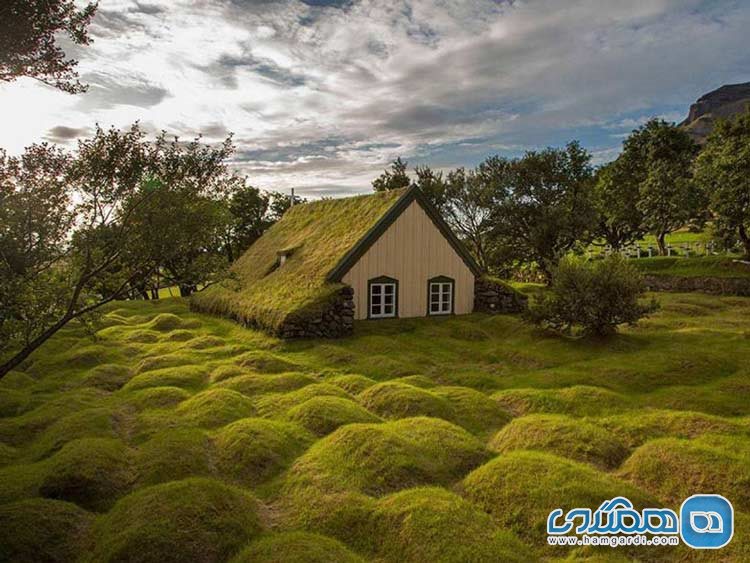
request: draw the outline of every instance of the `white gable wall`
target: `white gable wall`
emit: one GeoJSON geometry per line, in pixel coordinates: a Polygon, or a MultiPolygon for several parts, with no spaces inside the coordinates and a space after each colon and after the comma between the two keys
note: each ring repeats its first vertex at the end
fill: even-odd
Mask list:
{"type": "Polygon", "coordinates": [[[343,277],[342,281],[354,288],[355,319],[367,319],[368,280],[381,276],[387,276],[398,280],[399,293],[398,300],[398,316],[403,318],[427,316],[427,287],[428,279],[439,276],[446,276],[455,280],[454,312],[458,314],[472,313],[474,300],[474,275],[421,207],[417,201],[413,201],[407,208],[343,277]]]}

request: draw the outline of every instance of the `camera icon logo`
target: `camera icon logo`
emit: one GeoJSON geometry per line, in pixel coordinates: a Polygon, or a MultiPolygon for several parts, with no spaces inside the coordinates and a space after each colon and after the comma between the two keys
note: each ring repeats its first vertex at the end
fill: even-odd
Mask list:
{"type": "Polygon", "coordinates": [[[720,549],[729,543],[733,535],[734,527],[734,513],[732,504],[723,496],[712,494],[700,494],[691,496],[684,501],[680,510],[680,535],[685,544],[696,549],[720,549]]]}

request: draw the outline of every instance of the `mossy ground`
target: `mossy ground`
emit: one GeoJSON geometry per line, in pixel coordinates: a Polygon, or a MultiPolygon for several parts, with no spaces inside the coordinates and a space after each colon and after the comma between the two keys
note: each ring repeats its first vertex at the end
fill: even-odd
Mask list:
{"type": "Polygon", "coordinates": [[[737,518],[735,537],[726,551],[700,554],[700,560],[748,560],[750,551],[750,299],[662,293],[662,311],[610,341],[566,340],[545,335],[511,316],[422,319],[357,323],[354,337],[336,341],[282,342],[231,322],[190,312],[182,299],[120,303],[108,309],[94,341],[75,324],[63,330],[0,384],[0,554],[13,560],[256,561],[531,561],[542,557],[594,561],[660,558],[696,559],[692,551],[549,550],[544,541],[546,516],[554,508],[594,507],[614,494],[676,510],[685,497],[698,492],[721,492],[734,502],[737,518]]]}

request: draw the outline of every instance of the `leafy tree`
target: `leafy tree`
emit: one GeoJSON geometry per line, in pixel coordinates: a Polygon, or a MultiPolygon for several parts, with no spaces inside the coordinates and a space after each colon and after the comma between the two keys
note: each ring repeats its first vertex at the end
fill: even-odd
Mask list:
{"type": "Polygon", "coordinates": [[[306,202],[306,199],[296,195],[292,199],[292,196],[279,192],[271,192],[269,202],[269,220],[272,222],[278,221],[291,206],[306,202]]]}
{"type": "Polygon", "coordinates": [[[243,184],[232,192],[229,201],[229,212],[232,216],[226,246],[229,260],[233,261],[255,242],[272,223],[269,214],[270,197],[255,187],[243,184]]]}
{"type": "Polygon", "coordinates": [[[738,238],[743,245],[746,258],[750,260],[750,111],[732,121],[720,121],[708,139],[707,143],[696,162],[696,180],[707,192],[710,199],[710,208],[715,218],[715,228],[720,236],[732,243],[738,238]]]}
{"type": "MultiPolygon", "coordinates": [[[[3,225],[0,243],[3,260],[3,295],[15,290],[17,297],[3,303],[2,350],[4,362],[0,367],[0,377],[18,365],[61,328],[74,319],[85,320],[104,304],[127,295],[132,284],[149,273],[146,259],[125,269],[123,261],[125,244],[129,231],[129,215],[123,208],[123,201],[137,188],[143,168],[143,148],[139,142],[139,133],[135,128],[111,139],[115,141],[106,152],[89,153],[85,141],[79,147],[80,156],[76,160],[46,145],[31,146],[20,160],[6,159],[3,172],[3,225]]],[[[96,137],[109,135],[99,130],[96,137]]]]}
{"type": "Polygon", "coordinates": [[[660,254],[666,254],[666,235],[692,222],[704,219],[705,202],[691,175],[692,164],[698,148],[688,134],[674,125],[654,118],[632,133],[624,143],[623,152],[617,160],[618,178],[624,180],[626,193],[632,191],[631,185],[638,185],[638,200],[637,209],[642,213],[645,227],[656,237],[660,254]]]}
{"type": "Polygon", "coordinates": [[[549,290],[541,294],[531,305],[528,312],[529,319],[539,325],[569,335],[579,330],[583,335],[598,336],[609,336],[615,333],[619,325],[625,324],[634,325],[639,320],[657,310],[658,304],[653,300],[644,304],[639,299],[646,293],[642,278],[636,267],[626,261],[618,253],[602,260],[590,264],[577,257],[565,257],[555,269],[553,282],[549,290]]]}
{"type": "Polygon", "coordinates": [[[594,211],[589,198],[594,177],[589,154],[576,142],[571,142],[563,149],[549,148],[539,152],[528,152],[521,158],[504,165],[495,164],[503,172],[497,174],[498,187],[493,194],[495,198],[490,219],[492,225],[490,236],[499,260],[505,262],[536,263],[549,282],[557,263],[578,244],[589,242],[595,221],[594,211]]]}
{"type": "Polygon", "coordinates": [[[442,211],[446,203],[447,191],[447,184],[443,177],[443,173],[434,171],[428,166],[417,166],[415,169],[417,179],[415,183],[419,189],[433,204],[436,208],[442,211]]]}
{"type": "Polygon", "coordinates": [[[67,58],[57,41],[60,34],[65,34],[72,43],[79,45],[87,45],[91,42],[87,28],[97,9],[97,3],[91,3],[82,8],[77,7],[74,0],[4,0],[0,5],[0,81],[11,82],[20,77],[30,77],[69,93],[77,93],[85,91],[86,87],[79,82],[76,70],[77,61],[67,58]]]}
{"type": "Polygon", "coordinates": [[[374,180],[372,184],[375,191],[386,191],[408,187],[412,182],[406,172],[408,164],[399,157],[391,163],[391,170],[385,170],[381,176],[374,180]]]}
{"type": "Polygon", "coordinates": [[[143,183],[127,205],[137,205],[131,217],[134,249],[132,255],[148,256],[152,259],[158,275],[164,277],[169,284],[178,286],[182,296],[189,296],[200,285],[211,283],[217,273],[222,271],[227,262],[225,250],[226,234],[230,229],[232,217],[227,204],[227,196],[243,185],[245,180],[234,175],[226,167],[226,160],[234,150],[230,137],[217,147],[203,144],[199,138],[184,144],[176,138],[170,139],[163,133],[147,146],[148,173],[145,177],[156,181],[143,183]]]}
{"type": "Polygon", "coordinates": [[[0,317],[0,378],[16,366],[71,320],[86,320],[104,304],[127,296],[147,283],[155,275],[165,272],[177,283],[192,289],[217,267],[205,264],[219,254],[215,245],[225,227],[215,219],[228,178],[223,162],[232,151],[229,139],[220,148],[202,146],[198,141],[186,145],[160,137],[154,142],[148,142],[137,124],[126,131],[97,129],[93,138],[80,141],[75,158],[47,145],[30,146],[21,158],[0,157],[0,293],[4,301],[0,317]]]}
{"type": "Polygon", "coordinates": [[[614,250],[618,250],[642,238],[646,231],[643,214],[639,207],[640,187],[638,182],[633,181],[633,177],[628,171],[624,160],[618,160],[602,167],[597,171],[596,178],[592,191],[592,202],[596,211],[597,221],[594,232],[597,238],[605,240],[614,250]]]}

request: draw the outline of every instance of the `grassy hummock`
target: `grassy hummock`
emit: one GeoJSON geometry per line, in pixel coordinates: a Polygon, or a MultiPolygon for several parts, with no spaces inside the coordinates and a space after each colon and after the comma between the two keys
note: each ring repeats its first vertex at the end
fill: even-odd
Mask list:
{"type": "Polygon", "coordinates": [[[544,451],[568,458],[593,464],[604,469],[617,468],[630,452],[614,433],[589,422],[561,415],[528,415],[514,420],[493,436],[488,445],[490,449],[499,453],[505,453],[516,450],[535,450],[544,451]]]}
{"type": "Polygon", "coordinates": [[[88,547],[89,529],[94,516],[72,503],[57,500],[43,499],[28,499],[0,506],[0,560],[20,563],[45,561],[58,562],[74,561],[80,558],[88,547]]]}
{"type": "Polygon", "coordinates": [[[230,561],[233,563],[364,563],[363,559],[346,548],[343,544],[336,540],[322,535],[302,532],[286,532],[265,536],[253,542],[239,554],[230,561]]]}
{"type": "Polygon", "coordinates": [[[495,561],[524,562],[532,558],[529,550],[515,535],[496,526],[487,514],[479,510],[469,502],[453,493],[438,487],[408,489],[382,498],[373,513],[373,532],[382,540],[377,543],[377,551],[385,560],[419,563],[427,561],[454,561],[491,562],[495,561]]]}
{"type": "Polygon", "coordinates": [[[351,424],[343,427],[314,444],[293,466],[286,484],[290,488],[313,487],[326,491],[354,490],[374,496],[379,496],[410,487],[428,484],[445,485],[457,480],[468,470],[486,460],[490,456],[480,442],[463,429],[440,419],[417,417],[381,424],[351,424]]]}
{"type": "Polygon", "coordinates": [[[294,206],[256,242],[247,251],[232,267],[229,279],[192,297],[191,306],[200,311],[232,318],[246,325],[252,325],[275,331],[288,319],[318,314],[340,289],[340,284],[326,283],[326,276],[344,256],[386,212],[402,194],[402,189],[356,197],[320,201],[294,206]],[[288,256],[283,266],[279,266],[279,251],[289,251],[288,256]]]}
{"type": "Polygon", "coordinates": [[[218,561],[327,556],[344,562],[350,556],[372,562],[550,560],[589,561],[671,560],[750,561],[750,474],[750,298],[668,293],[659,296],[663,309],[643,323],[607,341],[558,339],[541,333],[511,315],[473,315],[451,319],[412,319],[358,323],[353,336],[336,341],[283,341],[224,319],[191,312],[183,299],[118,303],[104,309],[96,342],[78,326],[64,328],[18,369],[0,379],[0,560],[37,561],[218,561]],[[679,548],[618,549],[550,548],[545,541],[546,518],[552,508],[598,507],[603,499],[625,494],[640,506],[679,508],[682,499],[697,492],[722,492],[735,504],[735,535],[728,547],[711,553],[679,548]]]}
{"type": "Polygon", "coordinates": [[[263,528],[258,512],[258,502],[250,493],[213,480],[193,478],[144,488],[120,500],[96,526],[97,537],[94,549],[85,560],[93,562],[128,561],[132,562],[173,561],[217,562],[228,560],[247,543],[259,535],[263,528]]]}

